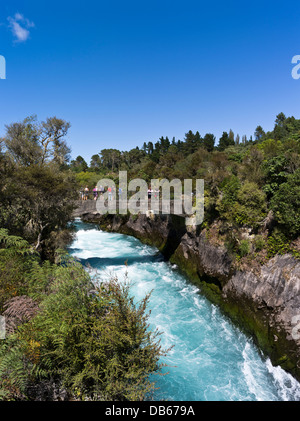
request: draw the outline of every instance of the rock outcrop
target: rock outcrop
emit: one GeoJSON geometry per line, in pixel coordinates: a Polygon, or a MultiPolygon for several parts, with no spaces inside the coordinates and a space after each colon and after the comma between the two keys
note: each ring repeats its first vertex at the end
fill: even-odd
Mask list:
{"type": "Polygon", "coordinates": [[[229,314],[234,315],[235,320],[239,321],[256,335],[258,344],[267,352],[273,362],[293,373],[299,380],[300,374],[300,335],[298,331],[300,327],[300,261],[289,255],[277,255],[260,268],[259,273],[237,271],[228,281],[222,290],[222,297],[225,304],[231,310],[229,314]]]}

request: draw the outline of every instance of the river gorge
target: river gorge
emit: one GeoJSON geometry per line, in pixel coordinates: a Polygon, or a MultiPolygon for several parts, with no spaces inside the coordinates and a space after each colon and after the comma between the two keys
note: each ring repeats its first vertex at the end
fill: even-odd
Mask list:
{"type": "Polygon", "coordinates": [[[121,283],[126,278],[132,283],[131,290],[137,302],[152,290],[148,310],[150,311],[149,328],[162,332],[161,343],[164,348],[173,347],[161,361],[167,365],[163,370],[167,375],[154,377],[158,388],[153,399],[173,401],[262,401],[300,400],[300,385],[294,377],[279,366],[274,366],[269,357],[264,354],[250,336],[245,333],[222,312],[217,304],[208,299],[197,286],[189,281],[176,264],[166,260],[154,245],[146,245],[133,236],[100,230],[98,225],[91,223],[84,223],[77,217],[74,222],[76,227],[76,237],[69,250],[72,255],[79,259],[97,282],[115,275],[121,283]]]}

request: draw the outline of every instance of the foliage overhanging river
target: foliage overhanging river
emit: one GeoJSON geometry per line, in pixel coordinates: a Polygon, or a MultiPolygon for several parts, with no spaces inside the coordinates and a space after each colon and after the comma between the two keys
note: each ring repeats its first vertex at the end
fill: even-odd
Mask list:
{"type": "Polygon", "coordinates": [[[274,367],[268,358],[264,358],[249,338],[245,335],[220,313],[217,307],[200,295],[198,289],[181,276],[176,269],[162,259],[155,248],[144,245],[138,240],[132,237],[120,234],[99,231],[96,226],[76,220],[77,236],[70,248],[70,253],[80,259],[83,265],[88,265],[97,272],[100,278],[106,279],[112,274],[122,281],[127,270],[129,280],[132,284],[132,292],[137,300],[142,299],[148,292],[152,291],[148,309],[151,313],[149,321],[151,330],[157,329],[162,333],[161,342],[164,349],[174,345],[168,356],[161,360],[169,366],[164,370],[170,373],[165,376],[155,376],[156,385],[160,388],[155,393],[155,399],[182,401],[255,401],[300,400],[300,385],[294,378],[279,367],[274,367]],[[128,266],[124,266],[127,260],[128,266]]]}

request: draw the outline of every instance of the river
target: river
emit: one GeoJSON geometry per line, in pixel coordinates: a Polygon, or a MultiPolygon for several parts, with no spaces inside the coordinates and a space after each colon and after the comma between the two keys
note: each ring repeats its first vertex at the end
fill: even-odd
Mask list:
{"type": "Polygon", "coordinates": [[[93,277],[95,273],[99,279],[106,279],[110,276],[117,276],[121,283],[124,279],[125,273],[132,284],[131,291],[137,301],[143,298],[148,292],[152,291],[148,309],[151,313],[149,318],[150,328],[162,332],[161,343],[164,348],[174,346],[166,357],[161,361],[169,366],[163,370],[170,372],[165,376],[154,376],[158,389],[155,393],[155,399],[173,401],[300,401],[300,385],[294,378],[279,367],[274,367],[268,358],[264,357],[249,338],[230,322],[216,307],[200,294],[198,288],[190,284],[179,272],[176,267],[163,260],[156,248],[145,245],[133,237],[115,233],[109,233],[98,230],[96,226],[75,220],[77,235],[69,250],[72,255],[79,259],[87,267],[93,277]]]}

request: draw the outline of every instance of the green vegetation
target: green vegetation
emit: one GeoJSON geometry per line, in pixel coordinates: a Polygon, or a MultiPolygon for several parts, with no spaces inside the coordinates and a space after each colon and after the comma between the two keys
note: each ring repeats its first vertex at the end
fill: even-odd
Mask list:
{"type": "Polygon", "coordinates": [[[273,209],[275,217],[279,225],[286,234],[288,236],[295,236],[299,235],[300,229],[300,211],[299,213],[300,205],[300,168],[293,173],[288,175],[285,181],[281,184],[280,184],[271,201],[271,208],[273,209]]]}
{"type": "MultiPolygon", "coordinates": [[[[150,374],[160,372],[159,357],[165,353],[160,347],[157,332],[148,332],[146,307],[150,296],[136,304],[130,294],[129,285],[120,286],[115,278],[96,287],[83,267],[71,259],[63,251],[72,238],[72,230],[69,224],[82,187],[93,188],[100,178],[111,178],[117,183],[119,170],[128,170],[128,179],[141,178],[149,182],[154,178],[180,179],[205,178],[205,219],[202,226],[210,240],[225,245],[238,264],[264,261],[278,254],[292,253],[296,258],[300,257],[299,239],[300,225],[300,121],[280,113],[276,118],[273,131],[267,133],[258,125],[252,139],[224,131],[218,143],[212,132],[202,136],[189,130],[182,141],[165,137],[128,151],[105,149],[93,155],[89,166],[80,155],[70,162],[70,150],[64,140],[71,124],[55,117],[39,123],[34,116],[6,127],[6,135],[0,141],[0,313],[7,317],[8,337],[0,342],[0,400],[53,400],[55,394],[63,395],[72,400],[143,400],[155,387],[149,379],[150,374]]],[[[193,271],[193,262],[186,262],[186,273],[193,271]]],[[[212,284],[209,294],[217,295],[212,284]]]]}
{"type": "Polygon", "coordinates": [[[250,245],[248,240],[242,240],[240,243],[239,249],[239,253],[241,257],[243,257],[249,254],[250,250],[250,245]]]}
{"type": "Polygon", "coordinates": [[[62,248],[70,239],[70,231],[66,228],[75,207],[75,201],[78,197],[76,180],[73,174],[68,168],[69,155],[70,151],[64,140],[71,124],[55,117],[49,118],[44,122],[39,123],[34,116],[19,123],[14,123],[6,127],[6,136],[0,140],[0,227],[8,229],[10,234],[20,236],[26,240],[45,257],[55,260],[55,252],[58,248],[62,248]]]}
{"type": "MultiPolygon", "coordinates": [[[[6,230],[1,230],[0,239],[5,246],[1,250],[6,264],[12,263],[14,267],[13,275],[22,273],[22,283],[17,291],[10,289],[16,285],[13,278],[4,285],[5,297],[1,296],[9,335],[0,345],[0,397],[6,400],[32,400],[40,393],[50,394],[54,384],[60,391],[64,391],[74,400],[141,400],[153,390],[154,383],[149,381],[149,374],[160,370],[159,358],[163,353],[157,339],[158,333],[148,331],[146,308],[149,296],[145,297],[139,304],[135,304],[128,284],[120,285],[114,278],[96,288],[92,283],[89,276],[80,264],[66,256],[62,255],[60,264],[52,264],[48,261],[41,263],[38,254],[21,238],[8,236],[6,230]]],[[[0,275],[2,280],[6,266],[2,265],[0,275]]]]}
{"type": "MultiPolygon", "coordinates": [[[[117,279],[111,279],[97,287],[82,266],[62,251],[72,238],[72,231],[69,225],[78,197],[78,183],[69,163],[69,149],[63,140],[69,128],[69,123],[55,117],[40,123],[32,117],[6,127],[6,135],[0,142],[0,314],[6,317],[6,339],[0,341],[0,400],[55,400],[59,399],[78,400],[142,400],[154,390],[154,383],[149,380],[150,373],[160,373],[159,359],[164,353],[159,344],[159,333],[149,331],[146,311],[149,295],[137,304],[130,295],[130,285],[118,284],[117,279]]],[[[87,168],[77,158],[75,169],[84,172],[87,168]]]]}
{"type": "Polygon", "coordinates": [[[89,185],[90,189],[94,187],[96,180],[107,176],[118,182],[118,170],[128,170],[128,179],[141,177],[149,182],[154,178],[180,179],[193,178],[203,178],[205,182],[205,220],[202,226],[208,230],[216,224],[220,227],[220,238],[232,253],[241,258],[240,243],[243,239],[243,230],[248,230],[249,252],[241,254],[256,259],[258,252],[263,259],[287,249],[297,256],[300,254],[295,241],[299,236],[300,228],[299,210],[300,192],[300,120],[280,114],[276,118],[273,130],[266,133],[259,124],[255,130],[254,136],[249,139],[245,136],[235,135],[232,130],[224,131],[217,145],[215,136],[210,133],[201,136],[199,132],[188,131],[182,141],[174,138],[162,137],[156,142],[145,142],[142,147],[123,152],[115,149],[105,149],[93,156],[89,168],[86,162],[82,164],[82,156],[75,159],[70,166],[81,186],[89,185]],[[284,238],[285,247],[276,247],[272,239],[277,237],[284,238]],[[262,238],[258,245],[256,238],[262,238]]]}

